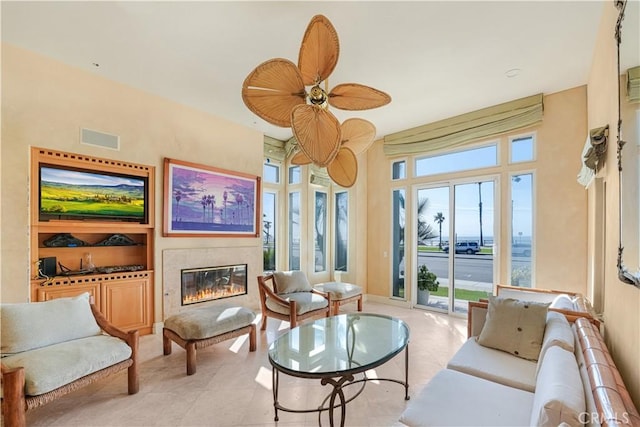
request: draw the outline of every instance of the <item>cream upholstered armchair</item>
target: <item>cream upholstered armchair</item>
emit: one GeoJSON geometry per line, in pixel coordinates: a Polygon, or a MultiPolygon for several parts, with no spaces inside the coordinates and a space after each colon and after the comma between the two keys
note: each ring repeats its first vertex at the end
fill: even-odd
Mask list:
{"type": "Polygon", "coordinates": [[[323,316],[330,317],[330,295],[313,289],[306,276],[302,271],[285,271],[257,277],[263,318],[260,330],[266,330],[267,316],[290,322],[290,328],[296,327],[299,321],[310,318],[323,316]]]}
{"type": "Polygon", "coordinates": [[[123,370],[128,369],[128,392],[133,395],[139,391],[138,356],[138,330],[125,332],[112,325],[90,301],[89,292],[78,296],[55,299],[44,302],[1,304],[0,309],[2,341],[0,345],[3,395],[2,400],[2,414],[5,427],[26,426],[26,412],[43,405],[93,382],[123,370]]]}

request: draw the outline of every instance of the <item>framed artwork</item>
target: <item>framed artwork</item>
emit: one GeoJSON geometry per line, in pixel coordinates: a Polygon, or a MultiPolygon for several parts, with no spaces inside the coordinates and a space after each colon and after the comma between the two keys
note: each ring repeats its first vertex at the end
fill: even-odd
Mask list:
{"type": "Polygon", "coordinates": [[[163,236],[170,237],[259,237],[260,187],[261,177],[173,159],[165,158],[164,163],[164,219],[163,236]]]}

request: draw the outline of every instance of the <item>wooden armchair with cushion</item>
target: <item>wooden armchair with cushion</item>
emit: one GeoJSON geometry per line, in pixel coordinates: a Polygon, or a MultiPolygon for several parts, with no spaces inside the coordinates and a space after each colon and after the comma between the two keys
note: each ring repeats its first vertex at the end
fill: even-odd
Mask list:
{"type": "Polygon", "coordinates": [[[76,297],[56,299],[44,302],[5,304],[0,304],[1,332],[2,410],[3,420],[6,427],[22,426],[26,424],[26,412],[91,383],[122,370],[128,369],[128,393],[135,394],[139,389],[137,357],[138,347],[138,331],[124,332],[110,324],[90,301],[89,293],[85,293],[76,297]]]}
{"type": "Polygon", "coordinates": [[[330,295],[313,289],[306,276],[302,271],[290,271],[286,272],[279,272],[257,277],[263,316],[261,330],[266,330],[267,316],[290,322],[290,328],[296,327],[299,321],[315,317],[330,317],[330,295]]]}

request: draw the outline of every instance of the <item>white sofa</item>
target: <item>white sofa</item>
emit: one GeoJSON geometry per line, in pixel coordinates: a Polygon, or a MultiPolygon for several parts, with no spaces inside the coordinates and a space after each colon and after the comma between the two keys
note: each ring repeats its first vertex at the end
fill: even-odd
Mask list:
{"type": "Polygon", "coordinates": [[[489,306],[485,303],[470,303],[469,318],[469,338],[452,358],[444,369],[437,373],[417,396],[412,398],[400,419],[403,424],[410,426],[559,426],[640,425],[640,416],[633,404],[621,378],[592,319],[580,318],[571,325],[563,314],[548,310],[537,362],[516,356],[509,352],[487,347],[479,343],[489,306]]]}

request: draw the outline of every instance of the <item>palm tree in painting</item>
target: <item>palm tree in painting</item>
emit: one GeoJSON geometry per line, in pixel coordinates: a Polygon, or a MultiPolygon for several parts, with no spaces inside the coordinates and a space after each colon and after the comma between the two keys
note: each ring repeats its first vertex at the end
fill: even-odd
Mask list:
{"type": "Polygon", "coordinates": [[[442,249],[442,223],[444,222],[445,218],[442,212],[438,212],[434,217],[434,221],[439,224],[439,248],[442,249]]]}
{"type": "Polygon", "coordinates": [[[238,213],[238,220],[241,224],[242,220],[242,209],[241,211],[243,200],[243,195],[239,193],[237,193],[235,197],[236,205],[237,203],[238,213]]]}
{"type": "Polygon", "coordinates": [[[224,205],[223,203],[224,213],[224,217],[225,223],[227,219],[226,208],[227,203],[228,195],[227,191],[224,191],[223,195],[224,205]]]}
{"type": "Polygon", "coordinates": [[[207,198],[207,204],[210,205],[211,205],[211,221],[213,224],[215,217],[215,195],[208,195],[207,198]]]}
{"type": "Polygon", "coordinates": [[[176,201],[176,212],[175,217],[177,222],[179,219],[179,203],[182,197],[182,194],[180,190],[176,190],[174,193],[176,201]]]}
{"type": "Polygon", "coordinates": [[[206,208],[208,204],[208,199],[206,195],[203,195],[202,197],[201,204],[203,208],[203,223],[206,222],[206,208]]]}

